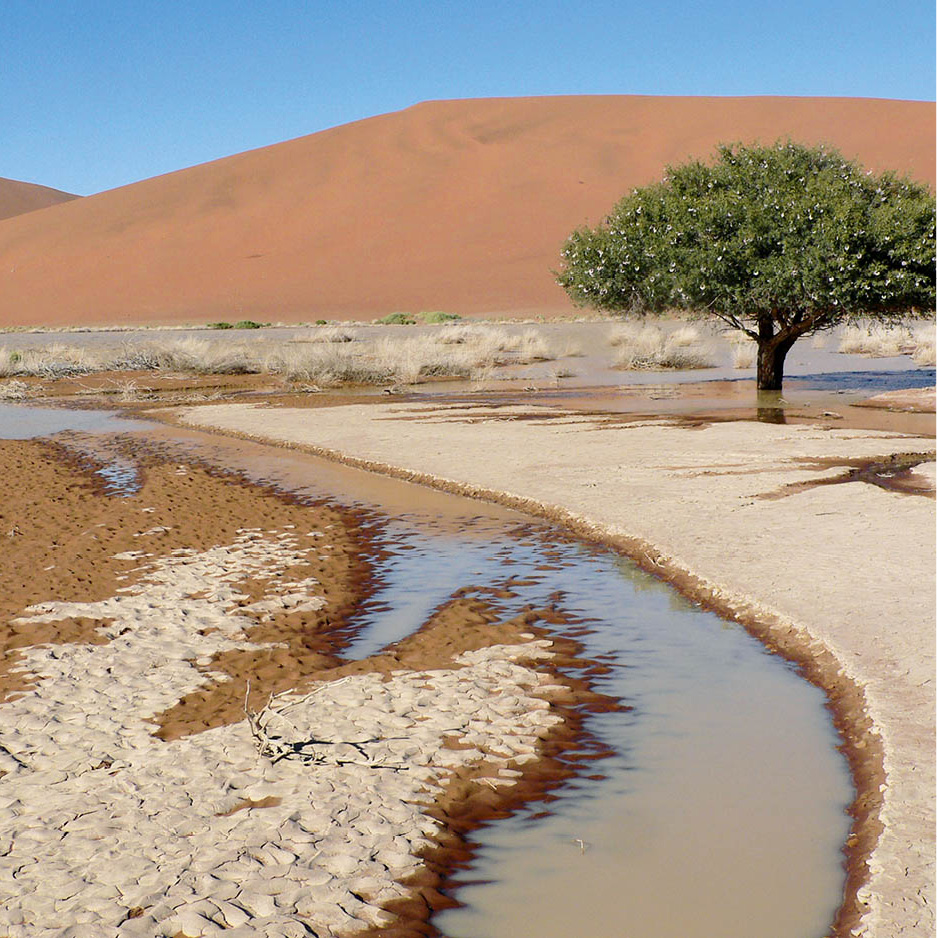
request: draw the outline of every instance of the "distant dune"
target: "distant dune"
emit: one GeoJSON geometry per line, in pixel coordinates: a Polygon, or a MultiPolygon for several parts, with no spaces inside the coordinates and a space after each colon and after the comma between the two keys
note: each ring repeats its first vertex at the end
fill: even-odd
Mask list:
{"type": "Polygon", "coordinates": [[[155,178],[0,222],[0,325],[203,322],[214,319],[305,320],[320,318],[369,318],[391,311],[445,310],[465,314],[559,314],[572,309],[552,277],[564,238],[578,224],[598,222],[626,190],[659,178],[665,163],[710,156],[717,141],[771,142],[783,136],[810,143],[829,142],[872,169],[897,169],[933,186],[935,173],[935,109],[932,103],[869,99],[588,96],[431,102],[155,178]]]}
{"type": "Polygon", "coordinates": [[[79,198],[78,196],[43,186],[4,178],[0,178],[0,220],[12,217],[64,202],[79,198]]]}

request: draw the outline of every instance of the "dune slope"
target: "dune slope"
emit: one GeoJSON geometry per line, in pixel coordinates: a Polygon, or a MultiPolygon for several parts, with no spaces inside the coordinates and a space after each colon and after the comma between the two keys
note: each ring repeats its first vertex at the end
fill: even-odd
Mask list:
{"type": "Polygon", "coordinates": [[[79,198],[69,193],[43,186],[0,177],[0,220],[8,218],[79,198]]]}
{"type": "Polygon", "coordinates": [[[3,325],[203,322],[212,319],[308,320],[318,318],[367,318],[393,310],[523,314],[569,312],[568,301],[551,277],[564,239],[575,225],[598,222],[624,191],[657,179],[666,163],[710,155],[717,141],[770,142],[780,137],[831,143],[874,170],[893,169],[934,185],[934,104],[867,99],[593,96],[492,99],[431,102],[191,168],[0,222],[0,321],[3,325]]]}

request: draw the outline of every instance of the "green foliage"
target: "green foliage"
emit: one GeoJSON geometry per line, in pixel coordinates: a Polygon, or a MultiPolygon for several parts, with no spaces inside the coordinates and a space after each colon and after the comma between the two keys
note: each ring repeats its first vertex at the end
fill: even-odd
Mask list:
{"type": "Polygon", "coordinates": [[[327,320],[323,319],[317,319],[315,322],[316,325],[325,325],[327,324],[327,320]]]}
{"type": "Polygon", "coordinates": [[[563,266],[557,280],[577,303],[614,311],[678,309],[707,312],[757,337],[758,324],[773,323],[772,334],[793,330],[797,336],[831,326],[849,317],[884,318],[929,312],[935,303],[935,200],[925,187],[890,173],[875,176],[831,149],[779,142],[771,146],[718,146],[719,159],[712,165],[696,162],[668,168],[662,182],[633,191],[616,205],[603,226],[574,231],[563,249],[563,266]]]}
{"type": "Polygon", "coordinates": [[[259,329],[270,325],[270,323],[259,323],[252,320],[243,320],[233,323],[225,321],[212,322],[207,324],[207,328],[219,330],[236,329],[259,329]]]}
{"type": "Polygon", "coordinates": [[[438,324],[461,320],[461,315],[441,311],[424,311],[419,314],[423,322],[427,324],[438,324]]]}
{"type": "Polygon", "coordinates": [[[395,312],[375,320],[375,324],[390,325],[412,325],[416,323],[415,319],[411,314],[400,312],[395,312]]]}

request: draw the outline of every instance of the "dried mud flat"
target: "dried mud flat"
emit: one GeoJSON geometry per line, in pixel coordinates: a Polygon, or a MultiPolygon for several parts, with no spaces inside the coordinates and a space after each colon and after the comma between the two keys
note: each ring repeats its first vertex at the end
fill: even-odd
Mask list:
{"type": "Polygon", "coordinates": [[[300,409],[225,403],[176,412],[176,419],[194,426],[295,446],[352,464],[453,491],[493,500],[559,521],[581,535],[615,545],[698,600],[743,623],[769,645],[797,662],[807,676],[827,692],[857,786],[853,829],[846,846],[848,871],[845,897],[834,927],[836,934],[892,937],[930,933],[934,923],[935,642],[934,627],[934,440],[887,432],[828,426],[665,420],[632,422],[526,406],[388,403],[300,409]]]}
{"type": "Polygon", "coordinates": [[[507,620],[486,590],[460,590],[408,638],[369,658],[345,663],[337,656],[349,632],[349,616],[368,596],[372,576],[367,518],[325,502],[305,504],[193,464],[135,452],[141,471],[132,492],[108,492],[93,458],[53,442],[0,440],[0,456],[7,484],[0,519],[7,546],[0,576],[4,657],[0,674],[0,936],[270,935],[432,934],[429,915],[452,901],[438,891],[447,871],[467,855],[461,834],[573,773],[565,754],[582,744],[582,707],[615,707],[566,671],[583,667],[574,644],[541,627],[563,622],[557,609],[531,610],[507,620]]]}

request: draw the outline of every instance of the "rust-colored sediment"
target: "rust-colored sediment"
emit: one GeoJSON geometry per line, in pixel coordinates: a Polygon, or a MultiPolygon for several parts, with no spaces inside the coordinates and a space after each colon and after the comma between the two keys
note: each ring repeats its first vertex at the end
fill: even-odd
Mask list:
{"type": "Polygon", "coordinates": [[[928,462],[934,462],[934,455],[929,453],[911,452],[883,456],[851,459],[825,458],[801,458],[798,462],[813,468],[846,468],[846,472],[840,475],[793,483],[774,491],[761,494],[755,497],[765,500],[775,500],[820,487],[860,482],[872,485],[899,494],[923,496],[934,499],[935,491],[929,480],[912,474],[913,468],[928,462]]]}
{"type": "MultiPolygon", "coordinates": [[[[140,578],[140,561],[116,559],[124,551],[146,551],[149,563],[180,548],[199,550],[232,543],[244,528],[287,530],[302,547],[314,547],[307,561],[288,572],[292,578],[316,577],[329,604],[320,611],[277,615],[251,629],[251,640],[287,642],[288,649],[259,650],[255,659],[235,654],[212,664],[235,678],[224,692],[219,685],[183,701],[161,723],[165,739],[243,718],[244,668],[256,668],[254,680],[259,694],[285,688],[300,672],[318,669],[333,651],[352,606],[367,594],[369,544],[364,519],[356,512],[323,503],[305,505],[284,495],[190,463],[180,473],[178,457],[166,461],[137,449],[141,488],[131,497],[108,496],[95,459],[55,443],[39,441],[0,441],[0,461],[6,488],[0,511],[0,529],[7,544],[0,574],[0,698],[29,686],[29,674],[13,670],[20,659],[18,649],[41,643],[104,642],[98,620],[66,619],[59,622],[18,624],[12,621],[30,605],[44,601],[89,602],[104,600],[140,578]],[[313,529],[325,535],[312,538],[313,529]]],[[[243,583],[245,595],[259,599],[264,583],[257,581],[243,583]]]]}

